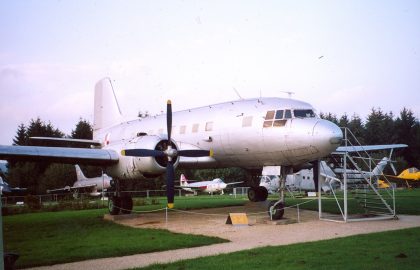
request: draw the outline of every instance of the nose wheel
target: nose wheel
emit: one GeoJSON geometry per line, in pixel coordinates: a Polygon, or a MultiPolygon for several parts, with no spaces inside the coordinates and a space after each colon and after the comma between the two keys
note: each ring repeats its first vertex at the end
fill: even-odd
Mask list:
{"type": "Polygon", "coordinates": [[[268,209],[268,214],[271,218],[273,220],[278,220],[282,218],[284,214],[284,209],[285,205],[283,202],[277,201],[270,201],[268,209]]]}

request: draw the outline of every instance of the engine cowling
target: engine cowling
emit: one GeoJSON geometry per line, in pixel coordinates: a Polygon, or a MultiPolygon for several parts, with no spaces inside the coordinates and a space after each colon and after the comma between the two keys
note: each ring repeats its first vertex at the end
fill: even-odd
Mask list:
{"type": "MultiPolygon", "coordinates": [[[[124,156],[120,155],[118,164],[110,167],[107,171],[111,176],[125,179],[153,178],[161,175],[166,172],[167,157],[142,157],[124,156]]],[[[142,149],[161,150],[165,150],[167,146],[167,139],[157,136],[146,135],[135,138],[126,143],[120,144],[117,148],[114,144],[113,148],[120,153],[122,149],[142,149]]],[[[178,148],[175,142],[171,141],[172,148],[177,150],[178,148]]],[[[175,168],[179,162],[179,157],[176,157],[174,164],[175,168]]]]}

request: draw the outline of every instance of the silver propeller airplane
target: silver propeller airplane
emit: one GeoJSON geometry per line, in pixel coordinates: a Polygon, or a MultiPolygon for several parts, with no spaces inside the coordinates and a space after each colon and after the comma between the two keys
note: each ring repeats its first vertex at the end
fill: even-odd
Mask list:
{"type": "MultiPolygon", "coordinates": [[[[332,122],[318,118],[314,112],[314,108],[308,103],[288,98],[266,98],[244,99],[180,111],[172,113],[171,103],[168,102],[166,114],[131,120],[125,119],[122,114],[109,78],[99,80],[95,87],[94,110],[94,129],[93,140],[57,139],[64,142],[73,141],[86,144],[91,149],[85,148],[18,146],[0,146],[0,159],[61,162],[72,164],[86,164],[103,166],[114,181],[114,192],[109,201],[109,209],[112,214],[119,214],[121,209],[132,210],[132,198],[123,194],[119,182],[128,179],[137,179],[152,178],[166,173],[167,185],[168,207],[173,207],[174,197],[174,169],[179,166],[185,168],[213,168],[237,166],[251,170],[261,170],[263,166],[281,166],[282,175],[319,163],[314,162],[336,150],[344,137],[340,128],[332,122]]],[[[284,196],[281,191],[278,209],[283,207],[284,196]]],[[[284,214],[279,210],[279,219],[284,214]]]]}

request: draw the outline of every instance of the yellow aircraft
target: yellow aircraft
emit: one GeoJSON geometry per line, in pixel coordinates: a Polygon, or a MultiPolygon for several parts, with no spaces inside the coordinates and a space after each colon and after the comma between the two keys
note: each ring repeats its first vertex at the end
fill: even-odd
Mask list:
{"type": "Polygon", "coordinates": [[[406,169],[399,174],[398,176],[386,175],[386,176],[388,180],[397,182],[398,181],[405,181],[408,187],[411,187],[409,183],[418,185],[416,184],[420,183],[420,173],[419,169],[415,168],[416,167],[413,167],[406,169]]]}

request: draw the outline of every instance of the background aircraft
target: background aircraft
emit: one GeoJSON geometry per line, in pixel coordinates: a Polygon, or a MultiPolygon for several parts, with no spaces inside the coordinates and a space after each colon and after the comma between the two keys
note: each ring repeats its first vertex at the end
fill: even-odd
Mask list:
{"type": "MultiPolygon", "coordinates": [[[[118,214],[123,209],[132,210],[132,198],[125,193],[120,182],[127,179],[137,179],[153,178],[166,172],[168,207],[173,207],[174,197],[174,170],[178,165],[185,168],[201,168],[240,167],[260,173],[262,167],[268,165],[281,166],[281,175],[286,175],[295,170],[316,166],[318,160],[334,151],[341,143],[343,136],[341,129],[332,122],[316,117],[313,107],[308,103],[292,99],[268,98],[244,99],[201,107],[172,113],[172,105],[168,101],[166,114],[136,119],[129,121],[123,117],[109,78],[105,78],[97,83],[95,87],[94,114],[94,140],[82,140],[58,139],[62,142],[68,141],[86,145],[91,148],[20,146],[0,146],[0,158],[27,161],[41,161],[97,165],[106,168],[106,173],[114,178],[109,201],[110,214],[118,214]]],[[[269,209],[277,212],[274,218],[281,218],[284,201],[283,189],[280,189],[280,198],[277,204],[269,209]]]]}
{"type": "Polygon", "coordinates": [[[180,179],[180,187],[185,190],[190,192],[199,191],[206,192],[212,194],[218,192],[220,192],[220,194],[224,194],[223,190],[228,186],[231,185],[240,184],[238,183],[243,183],[243,181],[239,182],[225,183],[222,179],[218,178],[208,181],[197,181],[193,180],[192,179],[193,183],[188,183],[189,180],[183,175],[185,174],[181,174],[180,179]]]}
{"type": "Polygon", "coordinates": [[[399,182],[404,181],[408,187],[414,186],[418,186],[418,185],[420,182],[420,171],[416,168],[414,167],[403,170],[398,176],[386,175],[385,175],[389,181],[395,182],[399,182]]]}
{"type": "MultiPolygon", "coordinates": [[[[378,176],[382,175],[383,171],[388,164],[392,165],[391,160],[387,157],[383,157],[371,172],[366,171],[360,172],[357,170],[338,168],[331,169],[324,160],[320,162],[320,174],[323,185],[320,187],[324,192],[328,192],[333,188],[342,188],[343,181],[338,178],[337,174],[341,175],[346,171],[348,183],[355,183],[362,182],[365,178],[369,179],[375,177],[377,181],[378,176]]],[[[314,179],[313,169],[303,169],[298,172],[287,175],[286,180],[286,187],[290,190],[312,191],[316,191],[314,179]]],[[[260,181],[260,187],[264,187],[267,191],[267,194],[274,194],[280,189],[280,176],[273,174],[277,172],[270,171],[271,175],[262,175],[260,181]]],[[[385,181],[379,181],[378,184],[380,188],[388,188],[389,186],[385,181]]],[[[254,201],[258,200],[263,201],[268,197],[255,198],[248,194],[249,200],[254,201]]],[[[391,147],[398,148],[405,147],[405,145],[395,145],[391,147]]],[[[389,149],[391,145],[387,146],[383,146],[383,149],[389,149]]]]}
{"type": "MultiPolygon", "coordinates": [[[[313,169],[303,169],[295,173],[287,175],[285,184],[287,189],[291,191],[294,190],[311,191],[315,191],[315,185],[314,178],[313,169]]],[[[341,182],[336,176],[329,166],[327,165],[325,161],[320,161],[320,174],[323,185],[321,187],[324,192],[331,190],[331,185],[339,187],[341,182]]],[[[267,194],[273,194],[279,191],[280,185],[280,177],[277,175],[262,175],[261,177],[259,186],[264,188],[267,190],[267,194]]],[[[248,194],[248,198],[252,201],[264,201],[268,197],[263,197],[257,198],[253,197],[248,194]]]]}
{"type": "Polygon", "coordinates": [[[15,187],[11,187],[6,181],[5,182],[1,176],[0,177],[0,186],[2,190],[1,195],[12,196],[19,196],[24,195],[27,190],[26,188],[15,187]]]}
{"type": "Polygon", "coordinates": [[[79,193],[87,193],[91,196],[100,196],[102,191],[111,187],[111,180],[113,179],[106,174],[104,174],[101,176],[91,178],[87,178],[83,173],[79,166],[75,165],[77,180],[71,187],[67,186],[62,188],[47,190],[47,192],[52,194],[57,193],[69,192],[73,192],[75,199],[79,193]]]}

